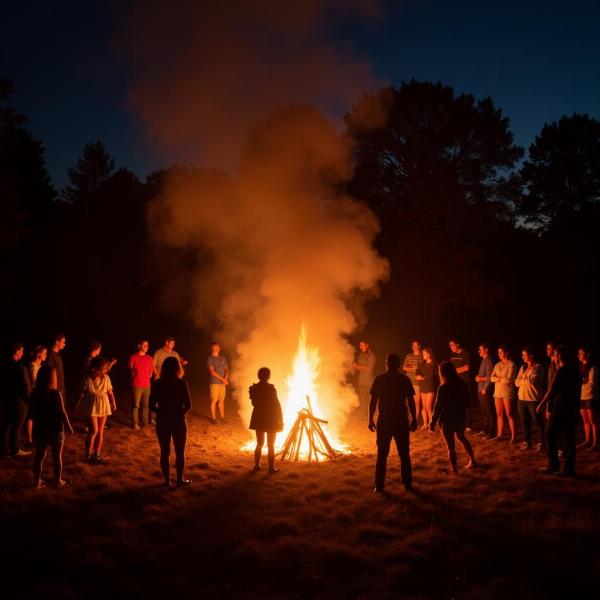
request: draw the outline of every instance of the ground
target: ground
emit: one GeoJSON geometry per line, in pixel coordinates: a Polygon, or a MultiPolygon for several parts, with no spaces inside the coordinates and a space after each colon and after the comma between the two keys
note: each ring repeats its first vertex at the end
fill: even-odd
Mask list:
{"type": "MultiPolygon", "coordinates": [[[[68,598],[153,597],[185,593],[200,598],[508,598],[539,598],[562,597],[597,596],[600,567],[599,533],[600,455],[588,452],[578,454],[578,479],[572,480],[538,474],[545,461],[539,453],[471,437],[481,467],[449,477],[446,452],[439,433],[417,432],[411,436],[415,491],[406,493],[400,485],[397,455],[391,455],[385,496],[373,494],[375,440],[362,418],[351,421],[345,435],[353,454],[321,464],[282,464],[278,474],[251,473],[252,456],[238,450],[251,434],[237,418],[214,427],[201,411],[189,419],[187,476],[194,480],[191,488],[167,490],[159,486],[158,446],[151,430],[135,432],[116,419],[106,437],[107,465],[90,466],[81,461],[84,435],[78,433],[66,439],[64,476],[71,484],[60,490],[31,488],[31,458],[7,459],[0,463],[0,544],[5,584],[11,579],[22,597],[68,598]]],[[[466,464],[466,457],[459,448],[459,463],[466,464]]],[[[50,458],[44,472],[50,480],[50,458]]]]}

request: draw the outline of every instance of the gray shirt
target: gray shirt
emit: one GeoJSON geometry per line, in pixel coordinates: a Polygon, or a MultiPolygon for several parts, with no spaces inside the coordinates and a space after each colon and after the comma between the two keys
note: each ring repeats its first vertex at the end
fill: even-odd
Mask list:
{"type": "MultiPolygon", "coordinates": [[[[222,377],[225,377],[225,374],[228,369],[228,365],[227,361],[225,357],[221,355],[216,356],[210,355],[207,360],[207,366],[212,368],[216,373],[222,377]]],[[[211,374],[209,378],[209,384],[223,384],[223,382],[215,377],[211,374]]]]}
{"type": "Polygon", "coordinates": [[[153,356],[153,366],[156,372],[158,372],[160,378],[160,373],[164,360],[169,357],[175,357],[180,363],[181,361],[180,355],[177,352],[173,350],[169,352],[163,348],[161,348],[155,352],[153,356]]]}
{"type": "Polygon", "coordinates": [[[357,382],[359,386],[371,386],[374,379],[374,370],[376,359],[375,355],[370,349],[366,352],[359,352],[356,364],[366,367],[365,369],[358,369],[358,373],[357,382]]]}

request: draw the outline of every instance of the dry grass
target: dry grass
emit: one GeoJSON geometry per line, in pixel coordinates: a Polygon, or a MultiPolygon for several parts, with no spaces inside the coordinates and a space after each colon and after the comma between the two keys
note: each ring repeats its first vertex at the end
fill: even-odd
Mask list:
{"type": "Polygon", "coordinates": [[[67,439],[64,476],[73,482],[68,488],[35,490],[30,486],[30,461],[15,459],[1,463],[0,541],[6,578],[18,582],[24,597],[135,597],[188,592],[196,597],[249,598],[297,597],[518,598],[578,597],[584,588],[597,583],[600,570],[599,534],[600,462],[598,455],[582,454],[578,462],[579,478],[574,481],[539,475],[536,470],[545,463],[538,453],[474,439],[474,447],[482,468],[448,477],[446,452],[439,434],[417,433],[411,438],[416,491],[406,494],[399,484],[398,457],[391,456],[386,496],[372,494],[375,441],[362,421],[350,424],[347,434],[354,454],[325,464],[285,464],[277,475],[250,473],[252,457],[237,450],[250,434],[239,422],[214,427],[200,414],[190,419],[187,475],[194,480],[191,489],[165,490],[159,486],[158,447],[151,431],[134,432],[116,423],[107,434],[106,449],[112,460],[107,466],[89,466],[79,461],[84,443],[82,434],[67,439]]]}

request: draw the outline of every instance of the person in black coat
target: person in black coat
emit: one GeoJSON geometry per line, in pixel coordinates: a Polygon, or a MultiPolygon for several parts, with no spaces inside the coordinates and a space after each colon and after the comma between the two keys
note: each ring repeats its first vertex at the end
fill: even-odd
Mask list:
{"type": "Polygon", "coordinates": [[[253,407],[249,428],[255,430],[257,442],[255,453],[255,471],[261,470],[260,460],[266,436],[267,441],[269,472],[273,473],[279,470],[274,466],[275,456],[275,441],[277,433],[283,429],[283,423],[282,412],[275,386],[269,383],[271,372],[267,367],[261,367],[258,372],[259,382],[252,385],[249,389],[249,394],[253,407]]]}
{"type": "Polygon", "coordinates": [[[434,431],[435,425],[439,420],[442,434],[448,449],[448,454],[453,474],[458,473],[457,456],[455,446],[455,437],[460,442],[470,459],[466,467],[471,468],[477,466],[472,447],[465,435],[465,430],[470,399],[468,386],[459,376],[454,365],[450,361],[440,363],[439,372],[441,384],[438,389],[437,395],[429,430],[434,431]]]}
{"type": "Polygon", "coordinates": [[[160,379],[156,380],[152,387],[149,403],[151,411],[156,414],[156,432],[160,447],[160,464],[165,486],[169,486],[173,483],[170,477],[170,469],[169,462],[172,438],[176,456],[176,472],[177,476],[176,485],[180,487],[189,485],[192,481],[184,479],[185,453],[187,430],[186,415],[192,407],[188,384],[181,378],[182,372],[179,360],[174,357],[167,357],[162,364],[160,379]]]}

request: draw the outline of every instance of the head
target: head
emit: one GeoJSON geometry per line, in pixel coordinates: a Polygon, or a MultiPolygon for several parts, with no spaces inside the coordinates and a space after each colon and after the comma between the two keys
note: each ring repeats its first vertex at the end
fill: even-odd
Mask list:
{"type": "Polygon", "coordinates": [[[556,343],[552,341],[548,341],[546,345],[546,356],[551,359],[552,359],[554,353],[557,347],[556,343]]]}
{"type": "Polygon", "coordinates": [[[413,353],[415,354],[419,354],[421,351],[421,344],[419,340],[413,340],[411,343],[411,348],[413,353]]]}
{"type": "Polygon", "coordinates": [[[161,371],[160,375],[162,380],[173,380],[178,379],[181,375],[181,367],[179,361],[174,357],[167,357],[162,364],[161,371]]]}
{"type": "Polygon", "coordinates": [[[269,368],[265,367],[263,367],[258,370],[258,374],[257,374],[259,381],[261,381],[265,382],[269,380],[271,376],[271,372],[269,368]]]}
{"type": "Polygon", "coordinates": [[[458,379],[458,375],[454,364],[448,361],[443,361],[439,366],[439,375],[441,383],[447,383],[458,379]]]}
{"type": "Polygon", "coordinates": [[[386,368],[388,372],[397,372],[399,369],[401,361],[399,356],[395,353],[389,353],[386,358],[386,368]]]}
{"type": "Polygon", "coordinates": [[[57,333],[53,338],[52,343],[52,349],[56,352],[62,351],[65,348],[66,344],[66,337],[65,335],[61,333],[57,333]]]}
{"type": "Polygon", "coordinates": [[[175,348],[175,338],[171,336],[170,336],[165,339],[164,344],[164,349],[170,352],[175,348]]]}
{"type": "Polygon", "coordinates": [[[89,356],[94,357],[99,356],[101,352],[102,348],[102,346],[101,342],[95,340],[90,342],[89,349],[89,356]]]}
{"type": "Polygon", "coordinates": [[[534,365],[536,361],[535,360],[535,353],[532,347],[531,346],[527,346],[523,348],[521,355],[523,360],[525,364],[530,365],[534,365]]]}
{"type": "Polygon", "coordinates": [[[509,359],[509,355],[507,347],[504,345],[500,345],[498,348],[498,356],[501,361],[507,360],[509,359]]]}
{"type": "Polygon", "coordinates": [[[359,350],[364,353],[368,352],[370,347],[368,343],[364,341],[360,341],[359,344],[359,350]]]}
{"type": "Polygon", "coordinates": [[[147,353],[149,348],[149,344],[148,340],[143,339],[138,342],[137,347],[139,352],[143,354],[147,353]]]}
{"type": "Polygon", "coordinates": [[[452,353],[457,353],[461,350],[461,346],[459,342],[459,341],[454,338],[449,341],[449,347],[452,353]]]}
{"type": "Polygon", "coordinates": [[[20,361],[22,359],[24,352],[24,346],[22,343],[16,342],[18,343],[14,343],[11,347],[11,355],[12,359],[16,361],[20,361]]]}
{"type": "Polygon", "coordinates": [[[214,341],[210,344],[210,348],[211,354],[216,356],[219,355],[221,348],[219,344],[215,341],[214,341]]]}
{"type": "Polygon", "coordinates": [[[569,348],[563,345],[559,345],[555,351],[557,363],[561,366],[571,361],[571,353],[569,348]]]}
{"type": "Polygon", "coordinates": [[[46,366],[42,366],[39,371],[36,379],[35,388],[43,390],[50,389],[56,390],[58,388],[57,375],[56,369],[52,367],[46,366]]]}
{"type": "Polygon", "coordinates": [[[433,351],[431,347],[426,347],[422,349],[423,358],[426,362],[430,362],[434,360],[434,356],[433,351]]]}
{"type": "Polygon", "coordinates": [[[90,361],[89,372],[92,377],[102,377],[108,373],[108,361],[100,356],[96,356],[90,361]]]}
{"type": "Polygon", "coordinates": [[[478,353],[481,358],[487,358],[489,354],[489,344],[485,342],[481,342],[483,343],[480,343],[478,349],[478,353]]]}
{"type": "Polygon", "coordinates": [[[590,353],[588,348],[584,347],[580,347],[578,350],[578,359],[580,363],[584,364],[588,362],[590,358],[590,353]]]}
{"type": "Polygon", "coordinates": [[[47,356],[47,347],[42,345],[37,345],[34,349],[32,353],[33,359],[39,361],[43,362],[46,360],[47,356]]]}

